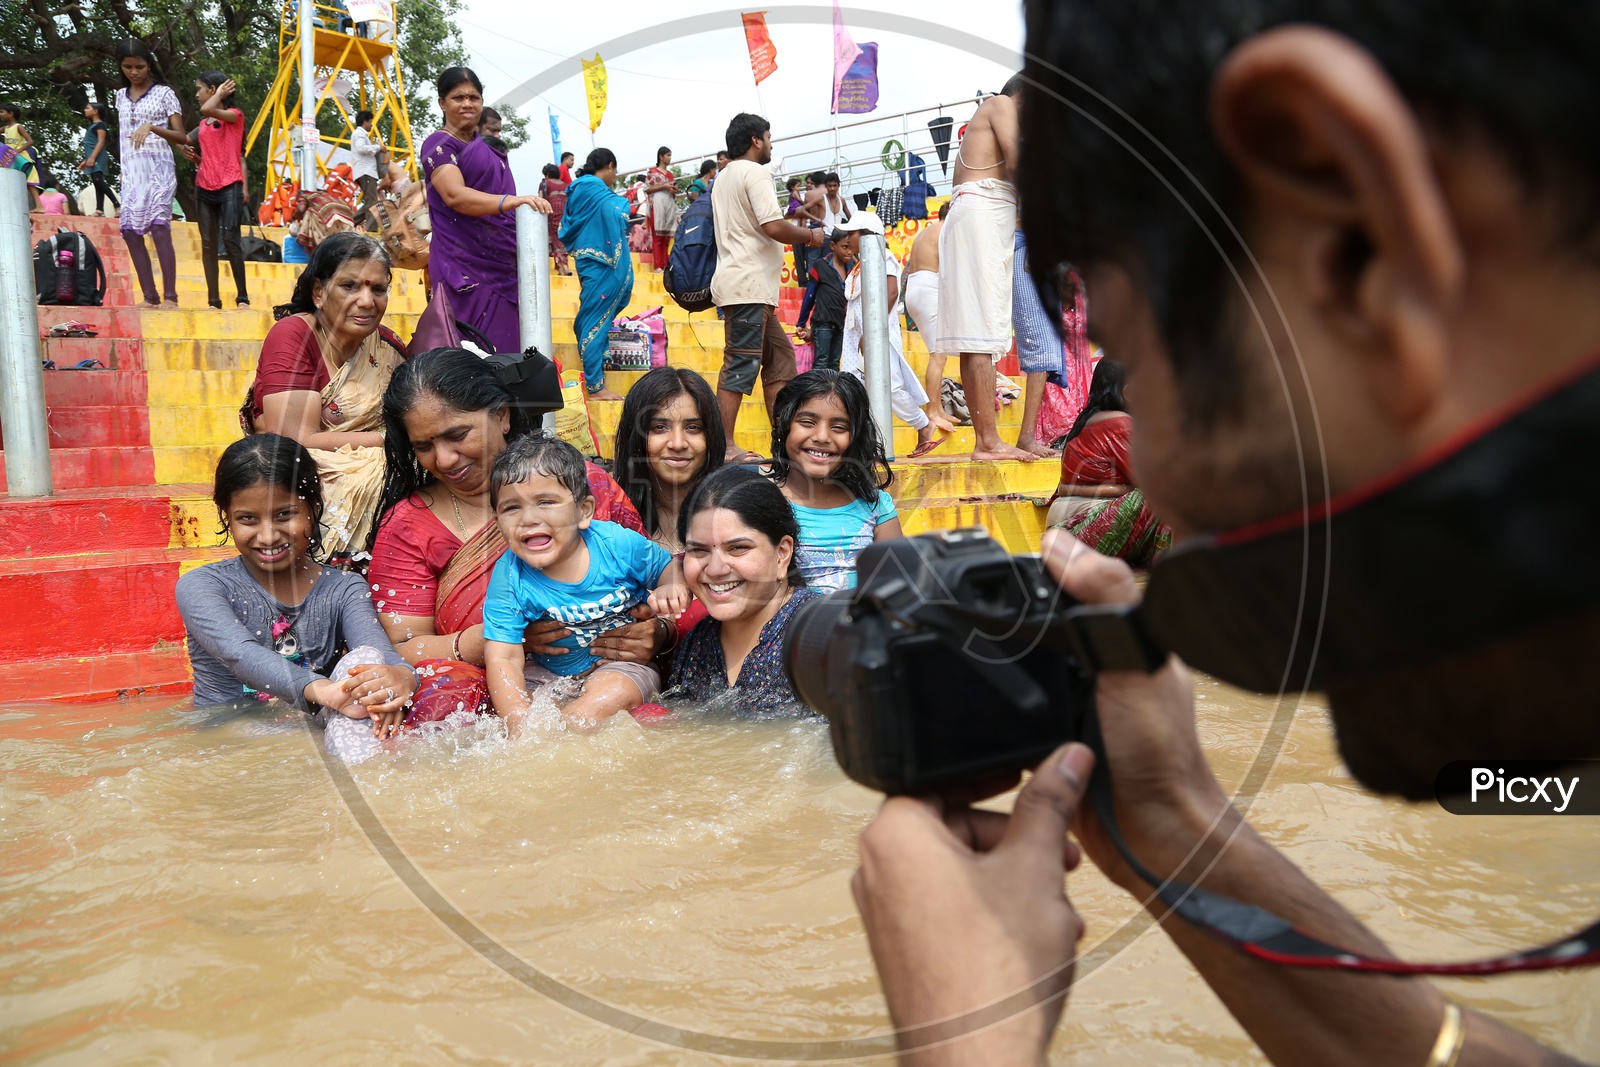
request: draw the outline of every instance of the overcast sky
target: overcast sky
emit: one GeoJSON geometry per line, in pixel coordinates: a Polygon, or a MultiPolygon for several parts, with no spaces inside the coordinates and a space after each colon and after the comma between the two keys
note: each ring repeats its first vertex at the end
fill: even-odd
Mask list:
{"type": "MultiPolygon", "coordinates": [[[[624,170],[650,165],[656,146],[669,145],[686,169],[721,146],[727,120],[740,110],[760,111],[772,122],[780,153],[802,153],[805,167],[815,166],[827,137],[784,145],[783,138],[831,126],[831,4],[817,5],[823,25],[785,23],[780,13],[796,7],[766,3],[778,69],[756,91],[738,11],[723,0],[682,0],[653,16],[648,5],[618,5],[579,0],[529,5],[526,0],[467,0],[461,22],[464,41],[491,103],[555,65],[622,35],[691,16],[726,12],[726,19],[709,18],[711,30],[613,55],[602,51],[610,79],[608,106],[593,143],[615,151],[624,170]]],[[[995,5],[923,0],[916,4],[878,2],[844,5],[845,22],[857,42],[878,41],[880,95],[875,117],[973,99],[976,91],[997,91],[1015,69],[1008,56],[1020,51],[1023,35],[1020,5],[1007,0],[995,5]],[[888,31],[882,24],[904,25],[907,9],[938,28],[926,38],[888,31]]],[[[573,73],[522,108],[530,120],[530,143],[511,155],[519,190],[536,189],[540,167],[550,159],[547,104],[560,120],[563,146],[582,159],[591,146],[583,86],[573,73]]],[[[860,132],[875,148],[894,123],[860,132]]]]}

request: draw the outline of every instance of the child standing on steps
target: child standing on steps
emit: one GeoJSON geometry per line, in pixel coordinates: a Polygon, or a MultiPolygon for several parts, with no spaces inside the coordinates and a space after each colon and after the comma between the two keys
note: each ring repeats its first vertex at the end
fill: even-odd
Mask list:
{"type": "Polygon", "coordinates": [[[239,556],[190,571],[178,580],[175,599],[187,631],[197,707],[276,698],[322,718],[327,748],[350,763],[375,754],[380,739],[397,734],[418,679],[384,634],[362,577],[322,566],[313,558],[323,499],[314,461],[303,445],[269,432],[238,440],[225,451],[217,467],[213,499],[239,556]]]}
{"type": "Polygon", "coordinates": [[[179,101],[173,90],[164,83],[149,49],[139,40],[131,38],[120,43],[115,53],[125,85],[114,95],[119,117],[122,173],[120,227],[143,294],[142,308],[177,307],[175,258],[170,231],[176,176],[172,147],[187,144],[179,101]],[[143,239],[149,234],[161,265],[164,298],[158,303],[150,258],[143,239]]]}
{"type": "Polygon", "coordinates": [[[96,217],[104,215],[106,198],[110,198],[114,211],[120,207],[119,202],[109,183],[109,168],[110,148],[108,140],[109,132],[106,124],[103,120],[101,104],[91,101],[83,109],[84,116],[90,123],[83,137],[83,158],[77,166],[94,185],[96,197],[96,217]]]}
{"type": "Polygon", "coordinates": [[[589,650],[594,639],[634,621],[629,612],[647,599],[656,615],[679,616],[690,600],[678,566],[666,550],[633,530],[593,519],[595,505],[583,456],[568,443],[532,432],[511,442],[495,461],[489,478],[490,505],[508,547],[492,571],[483,609],[486,676],[494,712],[507,719],[513,738],[532,709],[530,690],[561,678],[583,679],[581,693],[563,708],[563,718],[573,726],[586,726],[654,699],[661,683],[657,669],[649,664],[603,660],[589,650]],[[566,653],[524,657],[524,634],[530,623],[545,619],[559,619],[572,633],[556,642],[566,653]]]}
{"type": "Polygon", "coordinates": [[[244,208],[245,177],[243,170],[242,145],[245,125],[243,112],[233,104],[235,83],[218,70],[202,71],[194,85],[202,117],[194,135],[199,151],[185,144],[185,155],[199,164],[195,182],[203,265],[210,307],[220,309],[218,248],[219,240],[227,252],[236,288],[235,307],[249,307],[249,300],[240,233],[244,208]]]}
{"type": "Polygon", "coordinates": [[[830,370],[815,370],[797,376],[781,389],[774,403],[771,474],[792,507],[801,533],[795,555],[807,588],[825,592],[856,586],[855,558],[870,542],[903,536],[897,510],[887,490],[894,480],[871,416],[865,388],[854,375],[830,370]]]}

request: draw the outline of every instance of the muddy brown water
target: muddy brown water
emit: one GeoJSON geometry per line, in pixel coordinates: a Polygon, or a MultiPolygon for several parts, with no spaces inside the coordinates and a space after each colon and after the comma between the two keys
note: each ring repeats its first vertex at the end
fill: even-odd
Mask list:
{"type": "MultiPolygon", "coordinates": [[[[0,708],[0,1056],[13,1063],[640,1064],[735,1062],[602,1024],[513,980],[444,927],[375,851],[325,768],[315,736],[295,717],[253,716],[198,730],[184,704],[149,700],[128,705],[0,708]]],[[[491,726],[413,740],[351,772],[361,795],[410,860],[462,916],[528,964],[586,998],[653,1024],[788,1048],[883,1048],[888,1022],[848,886],[857,836],[878,798],[842,778],[820,722],[714,722],[689,718],[646,729],[628,719],[591,735],[553,734],[509,746],[491,726]]],[[[1246,782],[1265,745],[1270,769],[1248,800],[1254,825],[1405,956],[1453,958],[1512,949],[1587,925],[1600,911],[1600,820],[1551,817],[1466,818],[1379,801],[1356,788],[1335,757],[1325,711],[1310,700],[1283,716],[1275,703],[1202,681],[1200,723],[1213,766],[1233,789],[1246,782]]],[[[1086,866],[1068,885],[1088,924],[1083,971],[1052,1049],[1054,1063],[1245,1064],[1262,1062],[1247,1038],[1166,939],[1140,921],[1136,905],[1086,866]]],[[[1442,982],[1448,994],[1574,1054],[1600,1055],[1600,971],[1442,982]]]]}

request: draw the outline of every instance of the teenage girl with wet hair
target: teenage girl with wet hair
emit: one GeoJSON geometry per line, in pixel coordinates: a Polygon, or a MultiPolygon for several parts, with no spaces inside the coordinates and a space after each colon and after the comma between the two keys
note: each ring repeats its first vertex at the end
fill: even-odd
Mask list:
{"type": "Polygon", "coordinates": [[[328,748],[353,763],[374,753],[378,739],[396,734],[418,679],[382,631],[362,577],[322,566],[316,559],[323,498],[314,459],[302,445],[278,434],[257,434],[234,443],[225,451],[217,467],[213,498],[225,532],[233,541],[239,556],[195,569],[178,579],[175,598],[187,631],[196,706],[276,699],[318,716],[325,723],[328,748]]]}

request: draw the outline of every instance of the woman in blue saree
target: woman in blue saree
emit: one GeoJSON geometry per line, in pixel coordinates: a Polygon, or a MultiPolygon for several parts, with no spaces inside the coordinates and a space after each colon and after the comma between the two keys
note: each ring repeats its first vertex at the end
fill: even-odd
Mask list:
{"type": "Polygon", "coordinates": [[[617,159],[609,149],[599,148],[592,151],[569,188],[559,237],[576,265],[580,280],[580,300],[575,326],[590,400],[623,400],[622,396],[605,387],[603,368],[608,349],[611,324],[631,300],[634,279],[631,254],[626,238],[629,209],[627,199],[611,190],[617,174],[617,159]]]}

